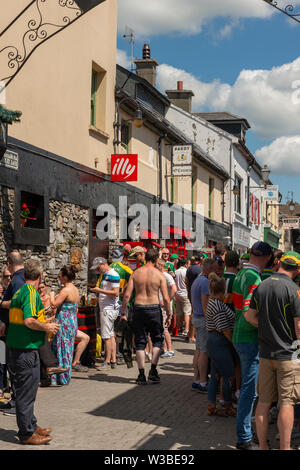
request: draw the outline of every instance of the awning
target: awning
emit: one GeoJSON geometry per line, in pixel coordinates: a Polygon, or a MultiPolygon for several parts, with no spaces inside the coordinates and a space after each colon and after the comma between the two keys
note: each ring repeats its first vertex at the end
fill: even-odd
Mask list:
{"type": "Polygon", "coordinates": [[[141,239],[158,240],[159,237],[158,236],[155,232],[151,232],[146,230],[142,230],[141,239]]]}
{"type": "Polygon", "coordinates": [[[168,229],[170,234],[176,234],[182,236],[180,237],[191,238],[193,237],[193,233],[189,231],[186,231],[176,227],[169,227],[168,229]]]}
{"type": "Polygon", "coordinates": [[[163,248],[163,246],[157,243],[152,240],[151,239],[151,243],[158,248],[163,248]]]}

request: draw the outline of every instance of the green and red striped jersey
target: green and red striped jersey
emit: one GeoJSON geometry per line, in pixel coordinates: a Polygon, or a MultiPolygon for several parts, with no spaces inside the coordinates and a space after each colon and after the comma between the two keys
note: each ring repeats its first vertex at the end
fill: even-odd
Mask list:
{"type": "Polygon", "coordinates": [[[236,276],[233,286],[233,301],[235,312],[235,324],[233,336],[233,343],[258,343],[258,330],[248,322],[244,318],[243,312],[246,312],[249,308],[253,292],[260,283],[261,281],[260,273],[257,267],[253,265],[247,264],[236,276]]]}

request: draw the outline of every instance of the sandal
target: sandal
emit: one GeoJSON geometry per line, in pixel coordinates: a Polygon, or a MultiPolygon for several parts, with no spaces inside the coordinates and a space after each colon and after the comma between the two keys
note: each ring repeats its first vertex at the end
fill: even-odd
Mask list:
{"type": "Polygon", "coordinates": [[[232,417],[236,417],[237,415],[237,411],[233,408],[232,404],[225,406],[225,411],[226,415],[232,417]]]}
{"type": "Polygon", "coordinates": [[[3,392],[1,392],[0,395],[0,403],[6,403],[8,401],[3,392]]]}
{"type": "Polygon", "coordinates": [[[216,404],[209,404],[208,407],[208,416],[212,416],[227,417],[229,416],[226,411],[226,410],[217,409],[216,404]]]}

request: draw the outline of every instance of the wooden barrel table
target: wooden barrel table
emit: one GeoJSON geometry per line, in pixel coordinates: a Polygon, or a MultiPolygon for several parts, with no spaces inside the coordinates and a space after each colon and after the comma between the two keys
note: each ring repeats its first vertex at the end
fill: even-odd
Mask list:
{"type": "Polygon", "coordinates": [[[89,343],[81,358],[81,362],[83,366],[91,367],[95,364],[96,356],[96,338],[97,328],[96,324],[97,312],[97,306],[84,306],[78,308],[77,318],[78,320],[78,329],[83,332],[87,334],[90,338],[89,343]]]}

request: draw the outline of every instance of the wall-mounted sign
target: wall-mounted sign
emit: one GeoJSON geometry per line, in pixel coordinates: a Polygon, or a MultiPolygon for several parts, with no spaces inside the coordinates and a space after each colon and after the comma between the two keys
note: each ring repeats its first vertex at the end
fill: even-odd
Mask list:
{"type": "Polygon", "coordinates": [[[300,227],[300,220],[299,218],[291,217],[289,218],[287,218],[283,219],[283,229],[288,230],[293,229],[298,230],[300,227]]]}
{"type": "Polygon", "coordinates": [[[173,166],[172,170],[173,174],[173,176],[191,176],[192,174],[192,166],[190,165],[186,165],[188,166],[173,166]]]}
{"type": "Polygon", "coordinates": [[[4,155],[0,162],[0,166],[18,171],[19,167],[19,157],[17,153],[7,150],[4,155]]]}
{"type": "Polygon", "coordinates": [[[111,155],[111,181],[138,181],[138,155],[133,155],[124,154],[120,155],[111,155]]]}
{"type": "Polygon", "coordinates": [[[172,158],[173,164],[174,166],[181,165],[191,165],[192,163],[192,154],[193,146],[191,145],[180,145],[176,146],[173,146],[172,151],[172,158]]]}
{"type": "Polygon", "coordinates": [[[279,198],[279,186],[267,186],[266,190],[264,192],[263,196],[263,200],[266,202],[278,202],[279,198]]]}

